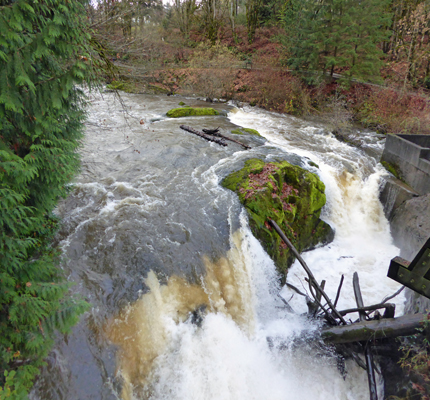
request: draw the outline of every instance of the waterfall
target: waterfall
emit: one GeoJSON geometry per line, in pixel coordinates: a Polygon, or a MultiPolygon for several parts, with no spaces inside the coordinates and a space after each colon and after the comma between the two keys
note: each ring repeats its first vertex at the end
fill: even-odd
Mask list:
{"type": "MultiPolygon", "coordinates": [[[[239,126],[257,129],[267,141],[257,137],[246,138],[253,148],[247,151],[234,143],[222,148],[181,131],[178,122],[165,117],[166,111],[177,106],[178,99],[174,97],[123,94],[123,104],[116,103],[112,94],[93,97],[82,157],[83,169],[70,196],[60,204],[57,213],[64,221],[58,239],[64,255],[63,268],[77,284],[74,289],[91,302],[93,309],[65,340],[59,340],[31,395],[31,399],[190,399],[203,400],[368,399],[367,374],[348,359],[344,372],[342,362],[332,350],[315,342],[307,344],[302,338],[318,329],[318,324],[300,314],[307,310],[303,299],[280,285],[275,265],[249,230],[247,217],[235,194],[218,184],[227,173],[239,169],[246,159],[253,158],[290,160],[299,163],[307,159],[313,161],[304,166],[320,176],[326,187],[327,202],[321,217],[336,230],[335,240],[327,246],[302,254],[318,280],[327,279],[326,292],[334,298],[341,274],[346,278],[338,308],[355,306],[351,286],[353,272],[358,271],[365,304],[374,304],[395,291],[399,285],[385,277],[390,259],[399,253],[392,243],[388,224],[378,199],[379,184],[384,172],[374,157],[362,150],[369,147],[374,155],[381,147],[370,133],[363,133],[363,149],[350,147],[326,133],[324,125],[249,107],[238,108],[232,105],[213,105],[226,116],[185,118],[180,122],[193,126],[213,128],[217,126],[227,132],[239,126]],[[278,294],[290,303],[296,313],[288,312],[278,294]]],[[[304,291],[303,270],[297,262],[289,269],[288,280],[304,291]]],[[[396,298],[397,312],[401,312],[403,298],[396,298]]],[[[184,99],[190,105],[205,105],[195,100],[184,99]]]]}

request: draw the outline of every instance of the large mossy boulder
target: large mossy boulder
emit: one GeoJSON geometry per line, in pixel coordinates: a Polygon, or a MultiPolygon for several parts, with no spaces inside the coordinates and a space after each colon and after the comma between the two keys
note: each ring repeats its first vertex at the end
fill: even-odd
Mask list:
{"type": "Polygon", "coordinates": [[[168,116],[166,117],[175,118],[190,116],[204,116],[219,115],[219,112],[212,108],[206,107],[185,107],[181,108],[177,108],[169,110],[166,114],[168,116]]]}
{"type": "Polygon", "coordinates": [[[302,168],[292,165],[286,161],[274,163],[266,163],[258,158],[246,161],[244,168],[227,176],[222,182],[223,186],[237,193],[241,202],[248,212],[251,230],[274,261],[279,271],[285,275],[294,258],[291,252],[268,223],[268,218],[272,219],[277,223],[300,252],[314,248],[318,243],[326,244],[333,240],[334,233],[330,226],[319,218],[321,210],[326,201],[325,186],[316,175],[302,168]]]}

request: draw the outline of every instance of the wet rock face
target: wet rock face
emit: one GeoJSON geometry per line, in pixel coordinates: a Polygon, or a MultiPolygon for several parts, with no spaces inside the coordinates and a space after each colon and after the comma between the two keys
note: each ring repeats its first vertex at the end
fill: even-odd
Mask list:
{"type": "Polygon", "coordinates": [[[326,201],[324,185],[316,175],[297,166],[292,165],[286,161],[280,162],[266,163],[258,159],[251,159],[246,162],[244,168],[227,176],[222,182],[223,186],[237,193],[241,202],[247,210],[250,218],[250,226],[253,233],[259,240],[267,252],[271,256],[280,272],[286,274],[287,269],[294,260],[294,256],[267,222],[269,218],[274,220],[287,235],[299,252],[312,249],[319,243],[325,244],[333,241],[334,233],[330,226],[319,218],[321,210],[326,201]]]}

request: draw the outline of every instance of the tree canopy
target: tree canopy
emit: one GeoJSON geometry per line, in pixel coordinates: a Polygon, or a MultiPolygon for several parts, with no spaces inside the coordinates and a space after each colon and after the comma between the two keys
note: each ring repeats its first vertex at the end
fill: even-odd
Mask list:
{"type": "Polygon", "coordinates": [[[307,80],[312,82],[319,79],[322,74],[328,73],[332,76],[336,67],[341,70],[346,79],[355,78],[361,80],[374,81],[378,79],[382,63],[381,59],[382,51],[379,45],[386,37],[387,31],[386,27],[390,21],[390,16],[387,10],[387,0],[365,0],[358,2],[351,0],[308,0],[302,1],[290,0],[287,6],[284,10],[283,19],[291,47],[291,52],[289,63],[293,69],[303,72],[308,72],[307,80]]]}

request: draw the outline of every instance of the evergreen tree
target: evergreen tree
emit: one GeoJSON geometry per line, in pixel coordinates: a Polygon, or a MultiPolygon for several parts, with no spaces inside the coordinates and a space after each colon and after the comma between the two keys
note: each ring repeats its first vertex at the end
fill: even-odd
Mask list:
{"type": "Polygon", "coordinates": [[[85,96],[76,83],[89,83],[93,77],[90,60],[90,37],[85,24],[84,0],[0,0],[0,383],[0,398],[26,398],[26,393],[52,345],[55,331],[65,332],[77,321],[79,314],[85,310],[86,304],[67,295],[69,286],[58,265],[58,253],[49,245],[58,221],[51,214],[59,198],[67,193],[66,186],[78,169],[79,161],[76,149],[82,136],[85,96]]]}
{"type": "Polygon", "coordinates": [[[261,5],[261,0],[246,0],[246,9],[247,29],[248,41],[251,45],[254,39],[256,30],[259,24],[259,12],[261,5]]]}
{"type": "Polygon", "coordinates": [[[294,0],[290,0],[291,6],[284,10],[283,20],[286,28],[290,33],[291,53],[289,63],[293,69],[303,72],[308,72],[307,80],[311,82],[321,79],[324,74],[333,75],[335,68],[342,69],[342,74],[348,81],[352,78],[374,81],[378,80],[382,53],[378,45],[386,38],[386,26],[390,17],[386,11],[387,0],[362,0],[358,2],[354,0],[307,0],[300,3],[294,0]]]}

